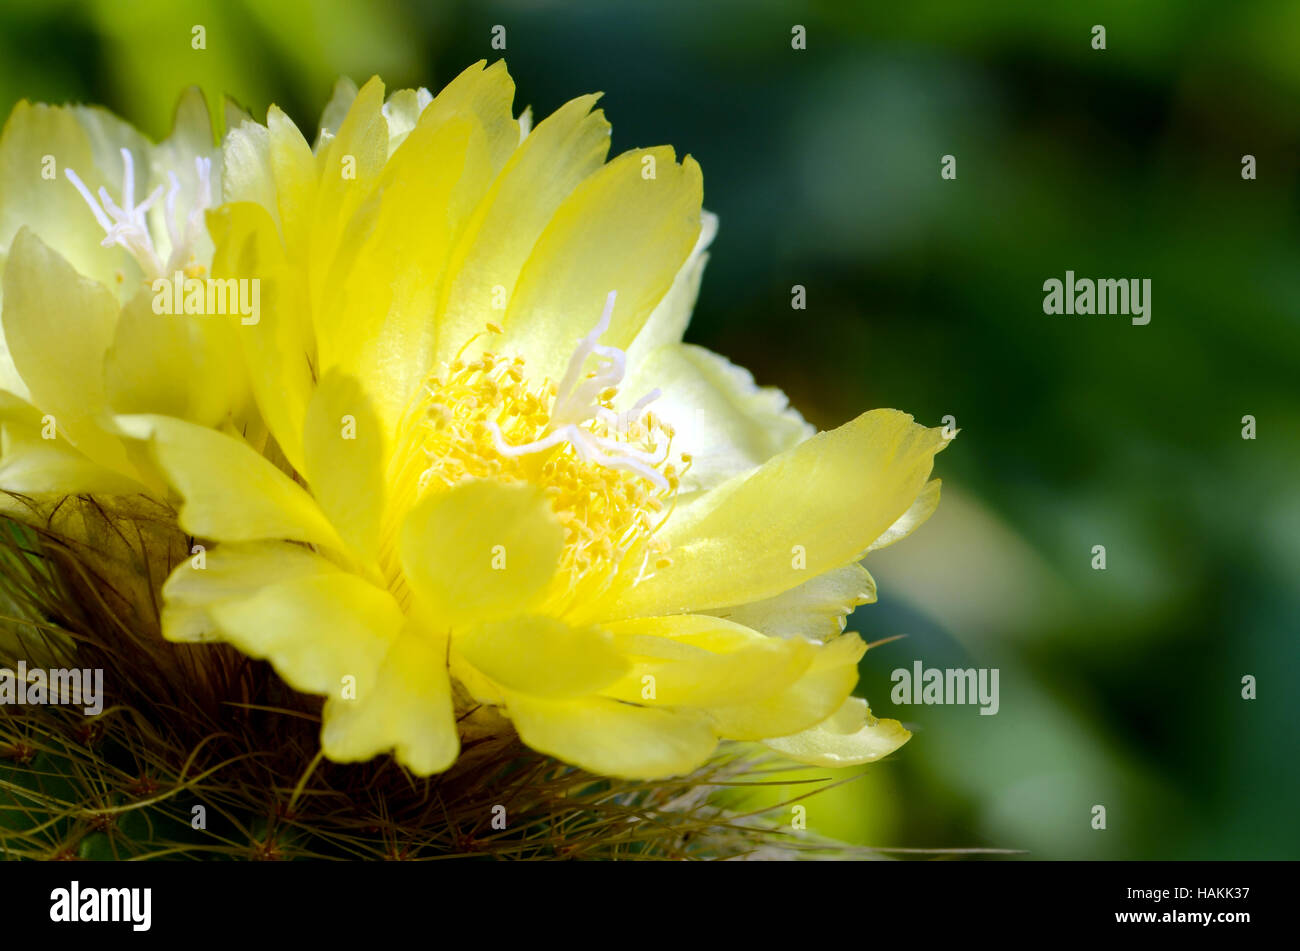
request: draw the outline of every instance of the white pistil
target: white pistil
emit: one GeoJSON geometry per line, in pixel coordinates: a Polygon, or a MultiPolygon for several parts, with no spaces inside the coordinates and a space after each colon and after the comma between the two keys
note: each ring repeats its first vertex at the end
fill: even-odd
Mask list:
{"type": "Polygon", "coordinates": [[[580,460],[632,472],[651,482],[661,489],[669,488],[669,482],[656,468],[665,458],[600,435],[583,426],[590,422],[599,421],[617,430],[625,419],[627,427],[637,421],[648,405],[661,394],[657,389],[643,396],[622,419],[599,402],[600,394],[621,384],[626,372],[626,353],[620,349],[599,344],[599,338],[609,329],[617,292],[610,290],[602,315],[595,328],[579,342],[559,385],[548,428],[540,439],[517,446],[507,444],[496,422],[487,422],[496,450],[504,455],[514,457],[545,451],[567,441],[580,460]],[[579,383],[586,361],[594,354],[599,367],[579,383]]]}
{"type": "Polygon", "coordinates": [[[116,204],[102,186],[98,191],[98,201],[73,169],[65,167],[65,175],[77,190],[106,234],[101,244],[105,247],[122,246],[134,256],[149,280],[167,276],[186,265],[203,226],[203,213],[211,205],[211,159],[195,157],[197,189],[192,206],[182,214],[177,214],[176,201],[181,185],[174,172],[168,171],[169,185],[164,202],[164,218],[170,249],[166,262],[159,257],[148,223],[147,213],[164,193],[163,185],[157,186],[139,205],[135,205],[135,174],[133,156],[127,148],[121,148],[124,173],[121,208],[116,204]]]}

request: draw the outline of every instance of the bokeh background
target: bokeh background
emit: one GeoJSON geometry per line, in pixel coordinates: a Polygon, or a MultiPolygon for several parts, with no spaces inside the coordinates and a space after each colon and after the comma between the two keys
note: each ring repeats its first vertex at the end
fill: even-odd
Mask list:
{"type": "Polygon", "coordinates": [[[1300,5],[1287,1],[1114,0],[1084,4],[918,0],[905,4],[768,2],[455,2],[6,0],[0,8],[0,113],[21,99],[102,103],[159,138],[181,89],[197,82],[215,104],[225,92],[260,116],[273,100],[311,130],[338,75],[437,88],[475,60],[502,55],[489,46],[494,25],[506,27],[506,57],[524,104],[541,117],[576,94],[603,89],[616,151],[667,142],[703,163],[706,205],[722,218],[689,339],[722,352],[786,392],[813,423],[830,428],[873,406],[901,407],[932,426],[951,414],[963,432],[938,461],[945,497],[937,515],[912,539],[868,559],[882,595],[850,620],[868,641],[906,635],[867,654],[860,689],[877,714],[904,719],[916,736],[898,755],[807,804],[811,827],[874,847],[1016,849],[1036,858],[1300,858],[1300,585],[1300,271],[1300,5]],[[981,717],[976,707],[894,706],[889,673],[920,658],[929,667],[998,667],[1000,712],[981,717]],[[1152,320],[1044,316],[1042,283],[1071,269],[1079,276],[1152,279],[1152,320]],[[791,310],[792,285],[807,288],[807,310],[791,310]],[[957,179],[940,179],[942,155],[956,156],[957,179]],[[1258,180],[1241,179],[1244,154],[1256,156],[1258,180]],[[1242,699],[1242,676],[1258,678],[1258,699],[1242,699]],[[807,50],[791,49],[793,25],[807,28],[807,50]],[[1092,25],[1106,26],[1107,49],[1092,49],[1092,25]],[[1095,544],[1107,546],[1107,570],[1091,568],[1095,544]],[[1106,806],[1107,829],[1092,829],[1092,806],[1106,806]],[[206,27],[206,50],[190,48],[195,24],[206,27]],[[1245,414],[1257,418],[1257,439],[1241,438],[1245,414]]]}

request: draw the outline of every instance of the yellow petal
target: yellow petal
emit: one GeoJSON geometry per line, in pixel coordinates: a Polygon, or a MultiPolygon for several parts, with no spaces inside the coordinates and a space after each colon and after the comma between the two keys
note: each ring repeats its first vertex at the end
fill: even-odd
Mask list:
{"type": "Polygon", "coordinates": [[[533,616],[483,624],[453,638],[453,649],[470,665],[502,688],[539,697],[552,698],[577,697],[595,693],[618,679],[628,669],[628,663],[614,645],[613,636],[595,627],[573,627],[553,618],[533,616]]]}
{"type": "Polygon", "coordinates": [[[833,714],[850,694],[858,679],[857,664],[867,648],[856,634],[845,634],[817,649],[812,662],[804,674],[786,690],[731,707],[712,707],[709,711],[718,735],[731,739],[756,740],[789,735],[813,727],[833,714]]]}
{"type": "Polygon", "coordinates": [[[661,347],[681,342],[693,312],[708,256],[707,250],[716,236],[718,227],[718,216],[702,209],[700,231],[691,253],[681,267],[669,291],[659,302],[627,350],[628,366],[632,375],[644,357],[661,347]]]}
{"type": "MultiPolygon", "coordinates": [[[[359,91],[336,135],[318,155],[319,187],[316,196],[310,243],[311,284],[314,289],[322,287],[345,228],[358,207],[369,198],[388,158],[388,126],[382,114],[384,87],[378,77],[372,77],[359,91]]],[[[288,233],[290,216],[282,206],[281,217],[288,233]]],[[[291,250],[296,246],[292,236],[286,233],[287,245],[291,250]]],[[[273,130],[272,149],[276,148],[273,130]]],[[[303,173],[295,172],[295,181],[303,173]]],[[[281,170],[277,167],[277,184],[281,170]]]]}
{"type": "Polygon", "coordinates": [[[22,398],[0,388],[0,491],[30,496],[54,493],[59,495],[80,494],[119,495],[144,491],[145,487],[138,482],[92,461],[59,435],[55,421],[22,398]],[[52,430],[55,438],[45,438],[52,430]]]}
{"type": "Polygon", "coordinates": [[[633,779],[656,779],[688,773],[706,762],[716,746],[716,738],[704,716],[689,712],[637,706],[603,698],[553,701],[511,694],[507,709],[524,744],[596,774],[633,779]]]}
{"type": "Polygon", "coordinates": [[[609,329],[602,338],[602,344],[626,349],[670,287],[699,235],[702,179],[698,164],[689,156],[678,166],[670,146],[624,152],[585,180],[562,203],[525,262],[510,300],[504,323],[507,341],[527,358],[530,373],[559,380],[578,341],[596,326],[610,290],[619,292],[609,329]]]}
{"type": "Polygon", "coordinates": [[[870,574],[860,565],[855,563],[825,573],[774,597],[744,605],[714,609],[710,613],[774,637],[803,637],[818,641],[827,641],[839,635],[844,629],[846,616],[859,605],[876,601],[876,585],[870,574]]]}
{"type": "Polygon", "coordinates": [[[419,502],[406,517],[401,530],[400,551],[404,575],[434,622],[457,628],[484,621],[507,618],[527,613],[541,598],[556,572],[563,544],[563,532],[541,492],[529,486],[512,486],[486,481],[470,481],[446,491],[431,493],[419,502]]]}
{"type": "Polygon", "coordinates": [[[118,305],[112,294],[99,284],[79,275],[70,264],[25,228],[15,238],[4,272],[4,334],[15,365],[30,391],[33,403],[55,418],[58,431],[93,461],[123,473],[134,472],[119,439],[101,427],[100,419],[105,410],[103,362],[118,318],[118,305]]]}
{"type": "Polygon", "coordinates": [[[438,93],[426,110],[428,121],[439,124],[463,116],[472,116],[486,133],[490,160],[493,173],[500,171],[520,140],[519,123],[513,118],[512,105],[515,88],[503,60],[484,68],[485,60],[467,68],[438,93]]]}
{"type": "Polygon", "coordinates": [[[303,546],[282,542],[252,542],[248,543],[223,543],[212,550],[195,553],[175,568],[163,586],[164,606],[162,614],[163,634],[168,640],[190,642],[213,640],[217,631],[208,609],[223,602],[247,600],[269,585],[322,576],[339,575],[342,569],[303,546]]]}
{"type": "Polygon", "coordinates": [[[376,672],[405,622],[401,610],[390,594],[355,576],[340,572],[279,582],[268,586],[249,599],[217,602],[207,609],[224,639],[250,657],[269,660],[283,679],[297,691],[323,695],[337,695],[344,683],[343,677],[355,677],[358,685],[374,684],[376,672]]]}
{"type": "Polygon", "coordinates": [[[438,360],[450,362],[469,338],[483,330],[488,321],[500,323],[506,316],[504,310],[528,255],[557,208],[575,187],[603,164],[609,145],[609,126],[601,112],[589,112],[598,97],[593,94],[570,101],[541,123],[514,153],[470,219],[447,271],[455,277],[445,285],[437,332],[438,360]]]}
{"type": "Polygon", "coordinates": [[[388,432],[393,431],[432,365],[435,327],[432,317],[454,240],[491,179],[483,133],[472,116],[437,124],[428,109],[385,168],[375,200],[358,213],[326,279],[315,313],[321,368],[338,367],[357,377],[371,396],[388,432]]]}
{"type": "Polygon", "coordinates": [[[822,433],[773,458],[749,476],[739,476],[706,493],[699,504],[673,514],[660,536],[671,545],[671,564],[628,590],[603,612],[606,618],[699,611],[766,599],[797,586],[809,578],[855,560],[912,505],[931,471],[934,454],[947,445],[940,429],[918,426],[908,414],[876,409],[831,432],[822,433]]]}
{"type": "Polygon", "coordinates": [[[65,444],[58,445],[33,439],[20,448],[6,446],[3,462],[0,466],[0,487],[3,491],[25,495],[56,494],[63,496],[76,494],[129,495],[143,491],[145,486],[115,471],[96,464],[65,444]]]}
{"type": "Polygon", "coordinates": [[[459,739],[454,716],[450,683],[445,662],[446,640],[441,638],[427,639],[407,629],[393,643],[371,682],[357,678],[355,699],[347,699],[341,689],[328,699],[323,712],[322,747],[328,758],[340,762],[362,761],[392,749],[398,760],[420,776],[444,770],[454,762],[459,752],[459,739]]]}
{"type": "Polygon", "coordinates": [[[216,245],[212,271],[214,277],[256,279],[260,281],[260,320],[255,324],[239,326],[234,332],[243,352],[250,383],[261,415],[283,453],[297,471],[304,470],[302,437],[306,408],[314,388],[314,369],[317,365],[308,312],[305,308],[306,284],[289,272],[275,225],[266,209],[248,202],[239,202],[208,213],[207,223],[216,245]]]}
{"type": "Polygon", "coordinates": [[[640,619],[608,625],[617,646],[635,662],[627,676],[602,691],[608,696],[627,701],[659,705],[700,707],[731,706],[760,697],[779,694],[795,683],[812,662],[816,647],[807,641],[771,639],[734,623],[713,617],[683,615],[640,619]]]}
{"type": "Polygon", "coordinates": [[[132,414],[156,413],[180,418],[208,427],[218,426],[246,401],[246,382],[236,334],[240,329],[238,316],[171,315],[155,313],[153,290],[145,289],[132,298],[123,308],[104,361],[104,381],[108,403],[117,413],[132,414]]]}
{"type": "Polygon", "coordinates": [[[356,380],[331,370],[322,378],[308,408],[304,436],[306,475],[316,501],[344,540],[363,558],[373,560],[378,556],[380,526],[385,504],[384,464],[385,460],[384,441],[380,423],[368,398],[356,380]]]}
{"type": "MultiPolygon", "coordinates": [[[[316,226],[314,219],[318,187],[317,163],[310,146],[290,118],[277,107],[272,105],[267,114],[267,150],[276,198],[275,203],[267,206],[275,212],[283,230],[285,246],[293,259],[305,253],[316,226]]],[[[329,169],[335,178],[342,178],[341,157],[339,166],[329,169]]]]}
{"type": "Polygon", "coordinates": [[[897,720],[872,718],[866,700],[851,696],[834,715],[815,727],[791,736],[767,740],[766,745],[801,763],[826,767],[844,767],[872,762],[896,751],[912,736],[897,720]]]}
{"type": "Polygon", "coordinates": [[[3,463],[0,467],[0,487],[3,491],[25,495],[56,494],[62,496],[77,494],[130,495],[141,492],[146,487],[117,472],[98,465],[66,445],[59,446],[33,441],[20,450],[6,450],[3,463]]]}
{"type": "Polygon", "coordinates": [[[342,551],[345,545],[309,493],[241,440],[179,420],[153,415],[115,417],[120,429],[133,438],[149,441],[155,459],[184,500],[179,519],[183,528],[194,534],[223,541],[296,540],[342,551]]]}
{"type": "Polygon", "coordinates": [[[450,650],[448,657],[448,666],[452,679],[478,704],[495,707],[505,707],[507,691],[498,684],[490,679],[462,657],[456,650],[450,650]]]}

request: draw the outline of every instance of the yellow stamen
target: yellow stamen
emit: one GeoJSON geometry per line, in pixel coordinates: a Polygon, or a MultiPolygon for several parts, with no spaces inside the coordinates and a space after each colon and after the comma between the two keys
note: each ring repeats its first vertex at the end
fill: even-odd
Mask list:
{"type": "MultiPolygon", "coordinates": [[[[607,418],[594,417],[576,425],[600,447],[600,452],[585,451],[552,425],[558,387],[551,381],[529,382],[523,359],[485,352],[470,361],[459,356],[428,379],[407,414],[390,472],[392,502],[384,552],[385,569],[396,590],[405,588],[395,556],[395,539],[402,515],[426,493],[442,491],[470,478],[532,484],[543,488],[566,535],[560,571],[567,576],[569,598],[603,587],[621,570],[639,572],[650,559],[667,548],[652,536],[671,507],[680,483],[681,465],[671,463],[671,429],[648,412],[635,425],[621,426],[607,418]],[[636,462],[620,467],[620,452],[636,462]]],[[[617,386],[601,391],[602,402],[617,396],[617,386]]]]}

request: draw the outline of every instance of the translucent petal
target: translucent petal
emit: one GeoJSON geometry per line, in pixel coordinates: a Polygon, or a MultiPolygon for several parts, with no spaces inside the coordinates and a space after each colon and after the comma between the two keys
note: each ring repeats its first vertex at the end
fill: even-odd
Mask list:
{"type": "Polygon", "coordinates": [[[794,684],[812,663],[816,647],[805,641],[767,638],[758,633],[725,620],[702,616],[681,615],[668,617],[639,619],[608,625],[617,645],[634,663],[625,678],[603,690],[606,695],[626,701],[660,705],[699,707],[729,706],[780,693],[794,684]]]}
{"type": "Polygon", "coordinates": [[[858,681],[857,664],[865,652],[865,646],[856,634],[844,634],[818,649],[806,672],[786,690],[729,707],[710,707],[709,712],[719,735],[730,739],[755,740],[789,735],[812,727],[824,721],[841,707],[858,681]]]}
{"type": "MultiPolygon", "coordinates": [[[[315,164],[320,176],[309,239],[313,288],[319,288],[333,261],[335,251],[347,226],[358,207],[369,198],[388,158],[388,125],[382,114],[384,87],[378,77],[372,77],[360,90],[336,134],[317,157],[315,164]]],[[[287,225],[291,216],[283,206],[281,212],[291,250],[297,244],[287,225]]],[[[292,180],[297,182],[303,179],[305,170],[301,166],[301,159],[295,159],[292,180]]],[[[272,132],[272,148],[275,149],[275,113],[277,109],[268,114],[268,127],[272,132]]],[[[277,183],[281,182],[281,170],[277,166],[277,183]]],[[[291,135],[285,141],[298,142],[291,135]]],[[[294,154],[302,150],[295,143],[294,154]]]]}
{"type": "Polygon", "coordinates": [[[560,379],[577,342],[595,327],[611,289],[619,293],[611,324],[601,343],[626,349],[672,284],[678,272],[694,246],[699,233],[702,178],[698,164],[688,156],[679,166],[670,147],[625,152],[591,175],[568,196],[538,240],[521,271],[505,317],[506,342],[524,354],[531,374],[560,379]]]}
{"type": "Polygon", "coordinates": [[[0,231],[0,259],[9,248],[20,228],[27,227],[70,263],[77,272],[108,286],[115,285],[118,272],[133,280],[140,274],[129,254],[117,246],[102,248],[104,233],[75,187],[65,176],[65,169],[72,168],[92,191],[106,185],[114,195],[122,184],[122,161],[117,149],[126,147],[143,158],[146,145],[141,136],[124,123],[101,110],[83,110],[22,102],[15,106],[0,136],[0,231]]]}
{"type": "Polygon", "coordinates": [[[799,762],[824,767],[843,767],[863,764],[877,760],[895,751],[912,736],[897,720],[872,718],[866,700],[851,696],[832,717],[812,728],[790,736],[767,740],[766,745],[799,762]]]}
{"type": "Polygon", "coordinates": [[[489,160],[494,173],[499,172],[520,141],[519,125],[513,115],[512,106],[515,88],[503,59],[485,67],[485,61],[479,61],[464,70],[435,96],[426,110],[430,121],[437,124],[462,116],[472,116],[483,129],[487,139],[489,160]]]}
{"type": "MultiPolygon", "coordinates": [[[[275,215],[282,228],[286,247],[290,256],[296,258],[305,252],[317,226],[314,219],[319,182],[316,157],[294,122],[276,106],[271,106],[267,116],[267,152],[274,184],[275,202],[267,206],[275,215]]],[[[340,158],[339,167],[329,169],[333,177],[342,178],[343,170],[340,158]]]]}
{"type": "Polygon", "coordinates": [[[831,432],[822,433],[774,457],[750,475],[737,477],[708,492],[699,504],[671,516],[660,536],[671,545],[671,564],[622,593],[615,604],[602,607],[609,618],[700,611],[770,598],[815,576],[855,560],[912,505],[931,471],[934,454],[947,445],[941,430],[918,426],[908,414],[876,409],[831,432]]]}
{"type": "MultiPolygon", "coordinates": [[[[190,208],[196,206],[200,184],[195,163],[196,157],[211,160],[208,194],[204,198],[208,205],[220,204],[223,192],[221,151],[215,142],[210,114],[204,94],[198,86],[191,86],[182,91],[173,114],[172,130],[169,137],[148,151],[149,163],[141,167],[148,169],[147,189],[142,191],[138,182],[137,195],[147,194],[147,190],[159,185],[170,187],[172,174],[180,187],[176,196],[176,208],[190,208]]],[[[165,256],[173,251],[167,231],[165,203],[159,200],[148,213],[150,224],[157,239],[160,252],[165,256]]],[[[213,246],[208,235],[200,230],[190,248],[198,262],[205,264],[211,260],[213,246]]]]}
{"type": "Polygon", "coordinates": [[[691,253],[681,267],[669,291],[660,301],[627,350],[630,376],[636,373],[636,368],[644,357],[660,347],[680,343],[691,318],[708,258],[707,250],[716,236],[718,227],[718,216],[702,209],[701,214],[701,229],[691,253]]]}
{"type": "Polygon", "coordinates": [[[278,223],[278,213],[275,179],[270,158],[270,137],[266,126],[250,121],[244,121],[229,130],[222,145],[223,197],[226,202],[253,202],[268,210],[278,223]]]}
{"type": "Polygon", "coordinates": [[[744,605],[715,609],[709,612],[770,636],[781,637],[802,637],[825,642],[839,635],[844,629],[846,616],[858,605],[876,601],[876,585],[869,573],[861,565],[854,563],[825,573],[774,597],[744,605]]]}
{"type": "Polygon", "coordinates": [[[604,162],[609,145],[609,126],[601,112],[589,112],[598,97],[593,95],[570,101],[541,123],[510,158],[466,226],[447,272],[451,277],[445,287],[438,324],[438,359],[450,362],[468,340],[490,321],[500,324],[522,268],[537,240],[563,200],[604,162]]]}
{"type": "Polygon", "coordinates": [[[423,107],[419,93],[414,89],[401,89],[390,94],[384,106],[383,111],[388,123],[389,133],[389,157],[402,143],[416,125],[423,107]]]}
{"type": "Polygon", "coordinates": [[[716,746],[716,738],[705,717],[695,713],[631,705],[605,698],[553,701],[511,694],[507,709],[522,739],[528,746],[597,774],[635,779],[656,779],[688,773],[706,762],[716,746]]]}
{"type": "Polygon", "coordinates": [[[360,379],[389,432],[394,432],[412,397],[432,369],[435,323],[432,317],[455,239],[492,178],[482,129],[473,117],[460,117],[438,124],[428,109],[386,166],[375,196],[351,223],[315,304],[315,323],[322,370],[337,367],[360,379]]]}
{"type": "Polygon", "coordinates": [[[619,392],[627,403],[657,387],[663,393],[651,406],[654,413],[674,428],[673,451],[689,453],[693,460],[682,481],[683,494],[712,488],[738,474],[749,472],[777,454],[811,437],[815,431],[791,406],[781,390],[757,386],[749,372],[704,348],[674,342],[652,351],[637,365],[619,392]]]}
{"type": "Polygon", "coordinates": [[[318,132],[319,137],[336,135],[358,93],[358,89],[354,81],[347,77],[341,77],[336,81],[330,100],[322,112],[318,132]]]}
{"type": "Polygon", "coordinates": [[[937,508],[940,498],[941,480],[935,479],[926,484],[910,508],[884,533],[869,547],[868,551],[875,551],[889,546],[906,537],[927,521],[937,508]]]}

